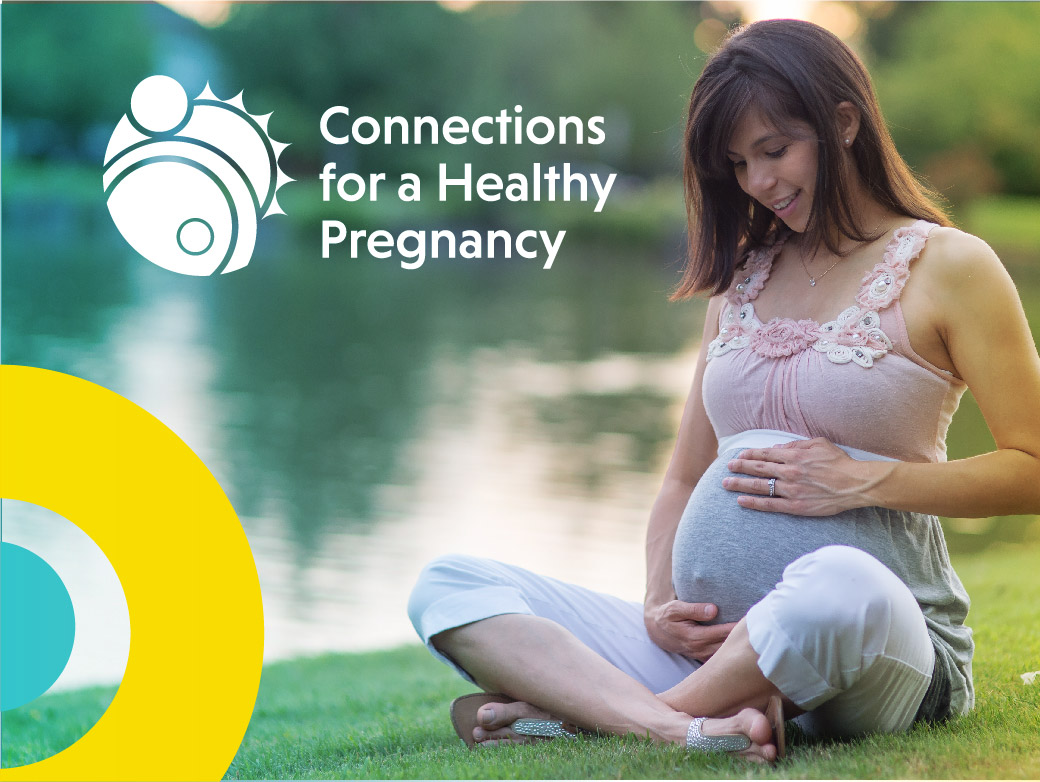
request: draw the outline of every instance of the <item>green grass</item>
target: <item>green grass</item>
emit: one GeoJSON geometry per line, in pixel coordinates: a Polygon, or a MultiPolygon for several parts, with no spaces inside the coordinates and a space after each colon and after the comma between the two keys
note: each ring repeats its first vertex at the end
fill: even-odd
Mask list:
{"type": "Polygon", "coordinates": [[[0,723],[0,765],[4,768],[32,763],[47,758],[68,747],[84,735],[106,711],[115,693],[115,687],[95,687],[38,698],[20,707],[3,712],[0,723]]]}
{"type": "MultiPolygon", "coordinates": [[[[793,735],[788,761],[766,769],[730,757],[688,755],[679,749],[654,746],[642,740],[607,738],[469,751],[456,738],[448,720],[447,705],[454,696],[473,690],[416,645],[378,653],[321,656],[266,666],[252,722],[227,777],[235,779],[348,778],[964,778],[1040,778],[1040,683],[1026,687],[1018,674],[1040,668],[1040,546],[998,548],[957,560],[958,571],[974,599],[970,617],[978,645],[974,671],[979,703],[974,713],[939,727],[921,726],[901,736],[877,736],[845,743],[810,743],[793,735]]],[[[42,757],[65,746],[70,735],[94,717],[105,690],[46,696],[24,707],[26,719],[17,724],[3,715],[4,759],[42,757]]]]}

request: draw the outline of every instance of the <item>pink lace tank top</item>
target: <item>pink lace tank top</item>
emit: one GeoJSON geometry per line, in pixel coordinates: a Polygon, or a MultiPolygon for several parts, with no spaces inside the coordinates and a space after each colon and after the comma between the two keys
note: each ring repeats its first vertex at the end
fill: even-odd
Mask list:
{"type": "Polygon", "coordinates": [[[755,315],[754,302],[766,282],[783,241],[752,251],[727,294],[720,316],[720,334],[708,346],[702,399],[718,439],[754,429],[780,430],[807,437],[822,436],[838,444],[905,461],[946,461],[946,433],[966,384],[920,357],[910,346],[899,300],[913,261],[919,256],[934,225],[920,220],[912,226],[897,229],[885,248],[882,260],[866,274],[854,302],[828,323],[777,317],[764,324],[755,315]]]}

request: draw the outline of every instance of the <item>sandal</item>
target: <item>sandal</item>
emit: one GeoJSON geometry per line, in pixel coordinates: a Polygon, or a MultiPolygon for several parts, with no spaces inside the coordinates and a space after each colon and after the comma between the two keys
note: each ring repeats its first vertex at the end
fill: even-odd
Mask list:
{"type": "MultiPolygon", "coordinates": [[[[687,735],[686,748],[700,752],[740,752],[749,748],[752,743],[750,738],[743,734],[706,735],[701,732],[701,727],[706,718],[700,717],[694,719],[690,724],[687,735]]],[[[776,760],[782,759],[786,752],[785,729],[782,701],[779,696],[774,695],[769,700],[765,714],[770,723],[777,752],[776,760]]]]}
{"type": "MultiPolygon", "coordinates": [[[[477,713],[482,706],[491,703],[514,703],[517,699],[501,694],[481,692],[458,697],[451,703],[450,710],[451,721],[456,732],[471,750],[476,744],[473,735],[473,729],[478,726],[477,713]]],[[[556,720],[543,720],[528,718],[515,720],[510,727],[516,734],[539,738],[575,738],[578,730],[575,726],[556,720]]]]}
{"type": "MultiPolygon", "coordinates": [[[[451,703],[450,710],[451,720],[456,732],[471,750],[477,743],[473,737],[473,729],[478,726],[477,713],[482,706],[491,703],[512,703],[517,701],[507,695],[481,692],[458,697],[451,703]]],[[[740,752],[751,747],[751,739],[743,734],[706,735],[701,732],[701,726],[707,718],[701,717],[691,721],[687,734],[686,748],[700,752],[740,752]]],[[[512,730],[520,735],[544,738],[575,738],[579,729],[557,720],[543,720],[524,718],[515,721],[511,726],[512,730]]],[[[786,753],[785,728],[782,701],[779,696],[774,695],[769,700],[765,714],[770,723],[777,752],[776,761],[783,759],[786,753]]]]}
{"type": "Polygon", "coordinates": [[[765,714],[772,728],[774,741],[777,751],[776,761],[784,759],[786,752],[785,723],[782,700],[779,695],[773,695],[769,700],[765,714]]]}

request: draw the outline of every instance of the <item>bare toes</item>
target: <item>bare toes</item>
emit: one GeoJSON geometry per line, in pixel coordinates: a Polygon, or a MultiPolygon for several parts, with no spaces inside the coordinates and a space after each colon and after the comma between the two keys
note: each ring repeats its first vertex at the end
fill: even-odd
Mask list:
{"type": "Polygon", "coordinates": [[[526,702],[518,701],[510,703],[489,703],[479,709],[476,716],[478,724],[473,730],[474,741],[480,746],[493,746],[505,744],[529,743],[533,738],[515,733],[511,728],[512,724],[519,719],[553,719],[548,713],[526,702]]]}
{"type": "Polygon", "coordinates": [[[524,739],[520,737],[515,738],[495,739],[490,739],[479,741],[474,745],[477,747],[492,747],[513,745],[525,743],[528,743],[529,739],[524,739]]]}
{"type": "Polygon", "coordinates": [[[500,728],[493,730],[487,730],[481,727],[475,727],[473,733],[474,739],[478,744],[492,746],[500,744],[521,743],[526,739],[517,734],[508,727],[500,728]]]}
{"type": "Polygon", "coordinates": [[[521,701],[510,703],[490,703],[483,706],[477,711],[477,721],[479,726],[488,731],[492,731],[507,727],[517,720],[523,718],[552,719],[548,713],[529,704],[521,701]]]}
{"type": "Polygon", "coordinates": [[[731,717],[719,719],[710,719],[703,722],[702,731],[706,735],[742,734],[748,737],[752,743],[750,747],[739,754],[755,762],[773,762],[777,756],[777,750],[769,721],[762,712],[748,708],[731,717]]]}

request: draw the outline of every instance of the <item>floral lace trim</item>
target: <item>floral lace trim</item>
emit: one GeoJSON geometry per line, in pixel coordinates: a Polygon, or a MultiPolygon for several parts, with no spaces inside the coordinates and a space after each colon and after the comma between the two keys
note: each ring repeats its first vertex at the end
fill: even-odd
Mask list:
{"type": "Polygon", "coordinates": [[[773,263],[786,240],[785,236],[771,245],[751,251],[745,263],[743,277],[727,295],[727,299],[733,304],[740,306],[756,298],[762,289],[770,274],[773,263]]]}
{"type": "Polygon", "coordinates": [[[927,228],[922,227],[922,223],[918,222],[911,226],[897,229],[887,246],[881,262],[865,275],[856,301],[862,307],[868,309],[882,309],[890,305],[900,294],[909,276],[911,262],[919,256],[927,241],[927,228]]]}
{"type": "Polygon", "coordinates": [[[867,368],[893,348],[893,343],[880,327],[879,311],[895,301],[908,279],[910,263],[919,256],[925,245],[930,224],[920,221],[911,226],[897,229],[886,247],[882,260],[865,276],[854,305],[841,312],[834,320],[821,324],[809,319],[774,318],[763,325],[755,315],[753,301],[764,286],[783,241],[751,253],[745,265],[744,276],[727,296],[720,321],[720,334],[708,345],[707,360],[749,347],[762,356],[776,358],[802,352],[810,347],[824,354],[832,362],[838,364],[853,362],[867,368]]]}
{"type": "Polygon", "coordinates": [[[876,310],[864,311],[860,306],[851,306],[842,312],[835,320],[821,325],[816,339],[812,345],[814,349],[824,353],[831,362],[841,364],[851,361],[868,368],[873,365],[874,360],[882,357],[893,347],[893,343],[880,327],[880,316],[876,310]]]}

